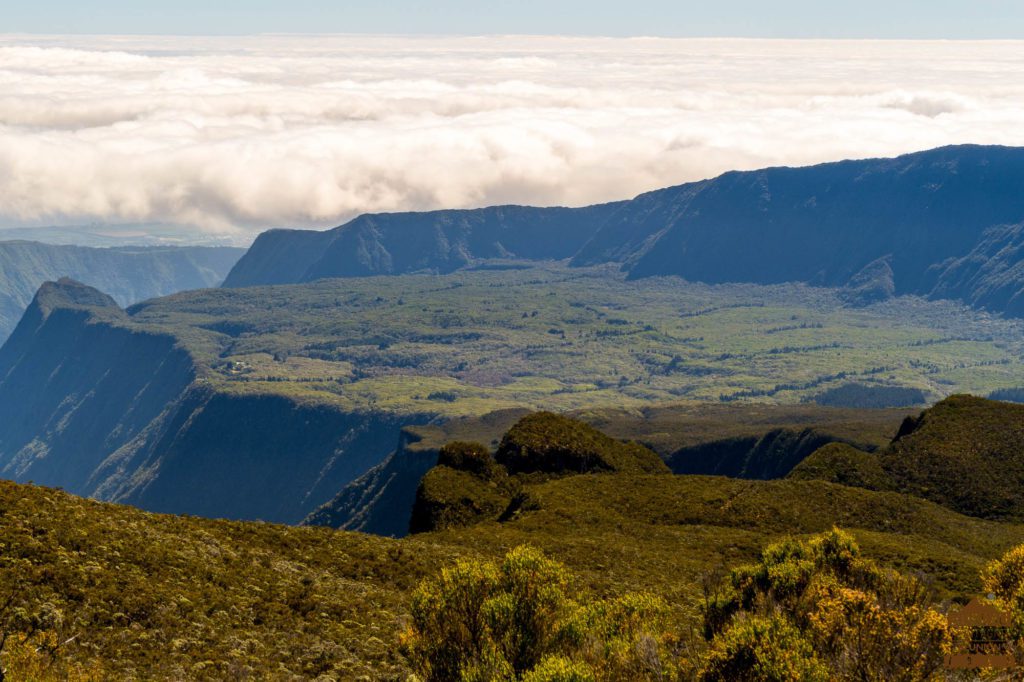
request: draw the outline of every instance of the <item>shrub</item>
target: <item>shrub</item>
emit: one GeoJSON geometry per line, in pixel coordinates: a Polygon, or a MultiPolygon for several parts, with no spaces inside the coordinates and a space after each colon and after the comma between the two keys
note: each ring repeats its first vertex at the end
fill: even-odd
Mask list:
{"type": "Polygon", "coordinates": [[[512,473],[544,472],[557,474],[598,472],[669,473],[667,467],[655,453],[639,444],[619,442],[582,421],[548,412],[538,412],[524,417],[505,434],[498,448],[496,459],[512,473]]]}
{"type": "Polygon", "coordinates": [[[1024,656],[1024,544],[1009,551],[1000,559],[989,564],[983,572],[983,583],[986,590],[995,597],[998,606],[1010,615],[1012,620],[1018,658],[1019,663],[1024,656]]]}
{"type": "MultiPolygon", "coordinates": [[[[805,541],[788,540],[766,547],[758,563],[733,569],[726,594],[709,598],[705,608],[705,635],[712,640],[712,652],[703,671],[704,679],[804,679],[772,676],[784,673],[790,661],[776,658],[775,643],[806,648],[827,672],[827,679],[931,680],[952,647],[952,634],[945,618],[929,607],[929,594],[918,580],[882,568],[862,556],[853,537],[836,529],[805,541]]],[[[815,679],[809,668],[809,679],[815,679]]]]}
{"type": "Polygon", "coordinates": [[[511,550],[500,564],[488,561],[462,560],[423,582],[414,594],[409,628],[402,634],[401,648],[428,682],[459,681],[526,680],[533,682],[575,682],[629,679],[663,679],[673,672],[668,646],[672,639],[662,634],[668,607],[659,598],[635,593],[611,600],[579,600],[569,596],[575,581],[563,565],[545,557],[539,550],[524,546],[511,550]]]}
{"type": "Polygon", "coordinates": [[[827,669],[817,658],[811,645],[788,620],[780,616],[763,617],[755,616],[741,619],[716,639],[700,676],[701,682],[789,682],[795,680],[810,682],[829,680],[827,669]]]}

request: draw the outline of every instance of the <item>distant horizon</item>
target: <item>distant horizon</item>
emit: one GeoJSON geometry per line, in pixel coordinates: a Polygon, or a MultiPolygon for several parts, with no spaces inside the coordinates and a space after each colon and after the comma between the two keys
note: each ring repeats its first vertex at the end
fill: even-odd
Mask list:
{"type": "Polygon", "coordinates": [[[1018,37],[963,37],[855,36],[821,37],[810,36],[710,35],[691,35],[568,33],[458,32],[437,33],[356,31],[352,32],[332,31],[258,31],[246,33],[224,32],[220,33],[110,32],[0,31],[0,39],[23,38],[65,38],[72,39],[95,38],[156,38],[179,39],[283,37],[288,38],[399,38],[403,39],[484,38],[512,38],[593,39],[631,41],[702,41],[835,42],[854,42],[963,43],[967,42],[990,43],[1024,43],[1024,34],[1018,37]]]}
{"type": "Polygon", "coordinates": [[[215,35],[228,36],[274,34],[425,35],[446,36],[483,35],[613,36],[818,38],[949,39],[1024,38],[1024,6],[1012,0],[907,0],[897,3],[884,0],[865,0],[856,4],[839,5],[808,0],[778,0],[770,4],[753,0],[721,0],[713,5],[692,0],[634,0],[628,4],[598,0],[493,0],[483,3],[466,0],[394,0],[388,3],[336,3],[323,0],[292,0],[286,4],[275,0],[221,0],[215,4],[202,0],[153,0],[142,5],[124,0],[97,0],[86,4],[63,0],[43,0],[4,9],[7,32],[43,34],[62,33],[105,35],[215,35]]]}

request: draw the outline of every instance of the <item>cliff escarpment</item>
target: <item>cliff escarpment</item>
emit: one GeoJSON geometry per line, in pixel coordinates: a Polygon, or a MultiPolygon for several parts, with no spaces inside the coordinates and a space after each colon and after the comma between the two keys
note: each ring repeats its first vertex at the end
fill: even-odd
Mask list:
{"type": "Polygon", "coordinates": [[[76,494],[129,503],[148,510],[232,518],[295,523],[336,494],[339,489],[381,461],[392,447],[403,423],[429,421],[430,415],[404,415],[346,410],[329,404],[297,400],[285,395],[237,394],[217,390],[174,334],[136,323],[109,297],[76,281],[64,280],[43,285],[14,333],[0,351],[0,477],[60,487],[76,494]]]}
{"type": "Polygon", "coordinates": [[[107,456],[137,436],[173,402],[177,401],[196,376],[189,356],[171,336],[133,329],[116,302],[93,289],[69,280],[43,285],[7,343],[0,350],[0,461],[0,475],[19,481],[31,480],[89,495],[90,478],[107,456]]]}
{"type": "Polygon", "coordinates": [[[619,204],[612,203],[577,209],[500,206],[482,209],[362,215],[343,225],[328,231],[274,230],[261,234],[225,280],[224,287],[232,287],[307,282],[323,278],[397,274],[421,271],[447,273],[482,259],[556,260],[569,258],[578,251],[619,204]]]}

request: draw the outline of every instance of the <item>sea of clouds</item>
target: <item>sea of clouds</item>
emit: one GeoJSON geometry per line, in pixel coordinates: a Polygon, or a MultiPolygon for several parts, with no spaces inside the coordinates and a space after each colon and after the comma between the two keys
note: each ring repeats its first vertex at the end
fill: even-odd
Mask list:
{"type": "Polygon", "coordinates": [[[462,37],[278,36],[233,38],[86,37],[0,36],[0,225],[153,222],[193,225],[197,230],[245,235],[272,226],[333,226],[359,213],[507,204],[580,205],[617,199],[731,170],[893,154],[964,142],[1024,145],[1024,42],[797,41],[516,37],[462,37]]]}

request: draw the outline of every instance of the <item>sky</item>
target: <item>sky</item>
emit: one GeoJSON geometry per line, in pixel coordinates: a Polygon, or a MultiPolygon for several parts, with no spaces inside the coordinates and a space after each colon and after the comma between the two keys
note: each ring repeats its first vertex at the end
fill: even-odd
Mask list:
{"type": "Polygon", "coordinates": [[[628,3],[593,0],[385,0],[362,2],[331,0],[88,0],[2,0],[2,33],[187,34],[318,33],[515,34],[693,37],[859,38],[950,38],[965,39],[1024,38],[1024,4],[1018,0],[859,0],[855,3],[814,0],[632,0],[628,3]]]}
{"type": "Polygon", "coordinates": [[[967,39],[1013,32],[1021,23],[1024,3],[978,0],[969,14],[954,2],[894,2],[881,23],[882,2],[843,3],[847,10],[821,9],[838,3],[764,2],[676,3],[635,0],[629,12],[599,3],[492,3],[406,2],[367,4],[249,1],[244,12],[229,2],[130,3],[101,0],[89,3],[23,2],[3,7],[0,35],[0,228],[81,225],[178,226],[197,239],[223,235],[243,244],[270,227],[328,228],[364,212],[467,208],[506,203],[576,206],[628,198],[652,189],[706,178],[731,170],[892,155],[956,143],[1024,144],[1024,41],[967,39]],[[514,33],[653,33],[816,36],[812,39],[545,36],[514,33]],[[948,35],[961,40],[878,40],[902,31],[917,8],[917,35],[948,35]],[[873,40],[833,39],[835,31],[858,35],[870,28],[873,40]],[[323,34],[283,34],[317,29],[323,34]],[[278,34],[236,35],[267,30],[278,34]]]}

